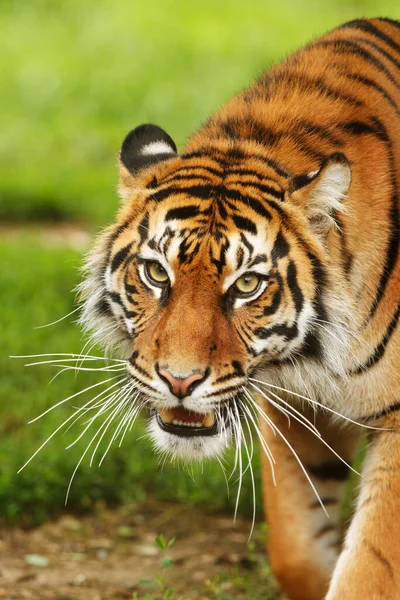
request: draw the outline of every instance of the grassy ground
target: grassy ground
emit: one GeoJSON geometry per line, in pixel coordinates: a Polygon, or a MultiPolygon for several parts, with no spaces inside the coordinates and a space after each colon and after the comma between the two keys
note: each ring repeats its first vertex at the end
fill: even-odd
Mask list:
{"type": "Polygon", "coordinates": [[[82,220],[91,225],[104,224],[115,212],[115,159],[123,137],[133,127],[142,122],[155,122],[169,131],[179,145],[218,106],[271,64],[303,43],[344,21],[361,16],[378,14],[400,18],[400,7],[397,0],[341,0],[283,0],[279,3],[263,0],[222,0],[216,3],[212,0],[157,0],[151,3],[122,0],[32,0],[28,2],[4,0],[0,6],[2,68],[0,72],[0,112],[3,122],[0,144],[0,218],[13,219],[49,218],[82,220]]]}

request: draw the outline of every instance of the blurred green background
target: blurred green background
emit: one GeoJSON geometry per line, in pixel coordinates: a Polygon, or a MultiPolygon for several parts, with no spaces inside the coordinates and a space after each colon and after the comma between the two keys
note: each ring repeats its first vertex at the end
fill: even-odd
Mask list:
{"type": "MultiPolygon", "coordinates": [[[[62,509],[69,478],[90,437],[67,452],[64,448],[82,430],[78,425],[64,437],[61,431],[19,475],[18,469],[73,409],[72,401],[29,426],[27,422],[52,404],[101,379],[99,374],[66,372],[49,385],[55,369],[47,366],[24,368],[22,360],[9,360],[8,355],[80,351],[84,342],[72,317],[46,329],[34,328],[60,318],[74,309],[74,289],[80,278],[79,267],[90,236],[112,219],[118,205],[116,193],[116,155],[124,135],[140,122],[153,122],[165,128],[180,146],[208,115],[270,65],[310,39],[349,19],[365,16],[386,16],[400,19],[399,0],[308,1],[232,0],[154,0],[150,3],[131,0],[31,0],[27,2],[4,0],[0,3],[1,57],[0,82],[0,162],[0,304],[1,308],[0,419],[0,520],[35,523],[62,509]]],[[[139,427],[128,435],[121,448],[113,448],[101,468],[84,460],[72,487],[68,509],[87,509],[100,498],[110,503],[145,499],[147,495],[200,504],[207,510],[232,506],[219,465],[210,464],[193,479],[185,472],[167,464],[162,473],[146,439],[138,440],[144,431],[139,427]]],[[[251,514],[251,477],[246,477],[242,494],[241,512],[251,514]]]]}

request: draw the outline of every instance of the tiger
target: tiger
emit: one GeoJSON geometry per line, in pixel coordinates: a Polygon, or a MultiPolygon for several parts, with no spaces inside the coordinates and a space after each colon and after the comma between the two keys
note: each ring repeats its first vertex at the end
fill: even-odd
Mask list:
{"type": "Polygon", "coordinates": [[[89,254],[81,290],[83,328],[107,348],[114,347],[126,364],[126,376],[150,411],[148,427],[153,447],[177,460],[196,461],[222,457],[229,445],[241,442],[246,427],[256,432],[262,452],[262,488],[268,527],[268,554],[271,567],[286,595],[293,600],[367,600],[400,598],[400,326],[399,201],[400,169],[400,23],[386,18],[353,20],[316,39],[269,70],[225,104],[189,138],[180,154],[170,135],[154,124],[141,124],[125,136],[119,155],[119,191],[122,201],[115,223],[101,233],[89,254]],[[343,493],[362,439],[366,446],[358,497],[347,532],[342,541],[341,508],[343,493]]]}

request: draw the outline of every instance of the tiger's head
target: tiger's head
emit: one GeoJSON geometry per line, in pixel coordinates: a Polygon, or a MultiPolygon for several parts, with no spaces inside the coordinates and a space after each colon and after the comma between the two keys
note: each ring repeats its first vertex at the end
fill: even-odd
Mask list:
{"type": "Polygon", "coordinates": [[[315,171],[302,175],[293,175],[275,161],[247,146],[222,141],[190,147],[179,156],[173,141],[162,129],[152,125],[142,125],[128,134],[120,152],[120,192],[123,202],[117,221],[100,236],[88,260],[86,277],[82,285],[83,309],[82,324],[103,345],[116,345],[121,357],[127,359],[127,373],[151,409],[149,428],[156,447],[178,457],[191,460],[220,455],[234,436],[248,379],[260,370],[277,369],[295,357],[330,363],[337,368],[341,358],[314,323],[343,317],[342,288],[326,251],[326,243],[335,215],[350,184],[350,167],[343,155],[334,154],[315,171]]]}

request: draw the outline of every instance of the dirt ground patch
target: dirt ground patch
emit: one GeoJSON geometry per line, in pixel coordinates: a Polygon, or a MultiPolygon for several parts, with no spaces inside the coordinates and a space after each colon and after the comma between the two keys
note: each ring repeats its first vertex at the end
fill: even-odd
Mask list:
{"type": "Polygon", "coordinates": [[[160,552],[154,538],[161,533],[167,538],[176,537],[176,541],[168,551],[168,557],[175,563],[166,576],[168,587],[176,590],[175,598],[204,600],[237,598],[248,600],[258,597],[268,600],[281,598],[266,574],[260,584],[264,591],[259,597],[257,580],[262,577],[260,566],[266,569],[263,535],[256,529],[250,554],[247,544],[251,523],[240,519],[235,524],[229,515],[206,515],[195,509],[181,505],[150,502],[141,507],[129,506],[112,511],[99,509],[94,515],[79,518],[68,514],[32,530],[13,529],[3,530],[0,540],[0,598],[10,600],[93,600],[132,599],[136,590],[138,599],[150,592],[158,599],[156,588],[145,587],[139,583],[144,579],[153,579],[155,574],[162,572],[160,552]],[[257,595],[247,588],[251,580],[251,589],[257,590],[257,595]]]}

